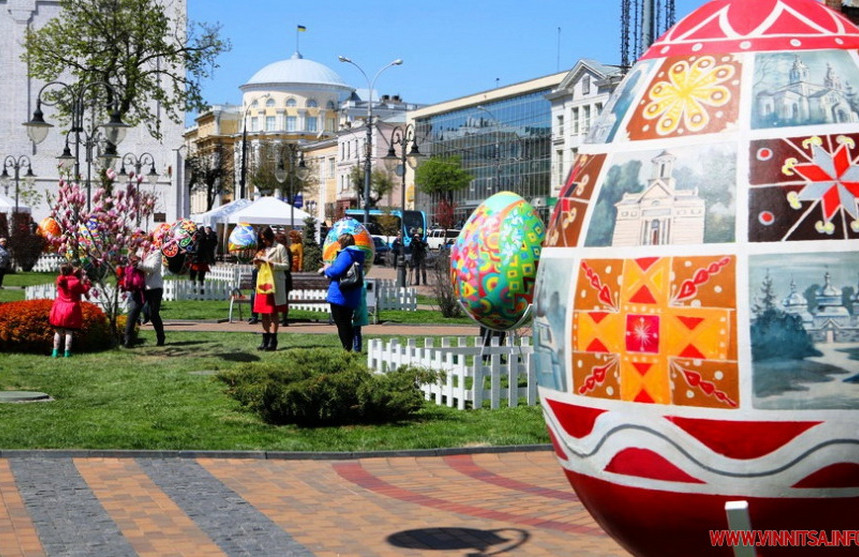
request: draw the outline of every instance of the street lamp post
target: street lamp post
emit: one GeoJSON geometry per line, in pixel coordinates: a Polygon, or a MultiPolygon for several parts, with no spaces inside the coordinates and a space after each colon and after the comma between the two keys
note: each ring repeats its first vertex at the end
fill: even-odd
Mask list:
{"type": "Polygon", "coordinates": [[[373,107],[372,102],[373,91],[376,80],[384,70],[392,66],[402,65],[403,60],[398,58],[379,69],[371,81],[361,67],[351,59],[343,56],[338,56],[338,61],[351,64],[357,68],[364,77],[368,85],[367,119],[366,126],[366,138],[364,172],[364,222],[365,228],[369,223],[369,210],[370,190],[372,166],[371,156],[372,148],[373,107]]]}
{"type": "Polygon", "coordinates": [[[146,176],[149,183],[153,186],[157,183],[159,176],[155,168],[154,158],[149,152],[144,152],[139,157],[133,153],[127,153],[121,157],[121,164],[119,176],[127,176],[126,165],[134,167],[135,176],[141,176],[142,165],[149,165],[150,169],[146,176]]]}
{"type": "Polygon", "coordinates": [[[105,82],[70,85],[60,81],[53,81],[42,86],[37,96],[36,108],[30,121],[24,123],[29,137],[35,144],[42,143],[53,125],[45,121],[41,106],[55,106],[58,101],[43,98],[44,93],[48,87],[58,87],[70,96],[70,106],[71,126],[67,133],[63,153],[57,158],[61,161],[74,161],[74,180],[81,181],[80,165],[80,149],[83,144],[87,166],[87,211],[91,208],[91,168],[93,149],[100,146],[100,141],[104,138],[104,149],[100,156],[108,167],[116,153],[116,148],[125,137],[129,125],[124,123],[121,118],[117,93],[113,86],[105,82]],[[95,94],[99,88],[104,88],[107,95],[106,108],[109,114],[109,121],[101,124],[96,123],[95,94]],[[88,103],[91,109],[89,131],[84,127],[88,103]],[[69,143],[72,136],[75,147],[74,155],[72,155],[69,143]]]}
{"type": "MultiPolygon", "coordinates": [[[[134,177],[141,176],[142,165],[150,165],[149,172],[145,175],[149,183],[153,188],[156,184],[159,176],[155,168],[154,156],[147,152],[142,153],[139,157],[133,153],[129,152],[122,156],[119,175],[124,177],[129,175],[126,169],[126,164],[134,168],[134,177]]],[[[135,186],[135,194],[140,201],[139,188],[135,186]]],[[[147,214],[145,226],[148,228],[149,215],[147,214]]],[[[140,217],[138,212],[137,224],[139,227],[140,221],[140,217]]]]}
{"type": "MultiPolygon", "coordinates": [[[[304,154],[300,150],[298,145],[294,143],[286,143],[286,149],[289,157],[290,169],[288,174],[289,178],[289,190],[290,217],[291,229],[295,229],[294,218],[295,188],[295,178],[297,177],[300,181],[304,181],[309,174],[309,170],[306,166],[304,159],[304,154]],[[296,163],[297,158],[300,160],[296,163]]],[[[281,184],[285,183],[287,176],[287,172],[284,166],[284,161],[281,155],[275,174],[276,180],[281,184]]]]}
{"type": "MultiPolygon", "coordinates": [[[[413,169],[417,168],[420,158],[424,156],[419,150],[414,124],[407,124],[404,128],[397,126],[392,130],[387,155],[383,158],[389,162],[398,162],[397,174],[401,176],[401,201],[400,205],[401,211],[400,219],[401,224],[400,228],[402,231],[405,220],[406,204],[406,163],[413,169]],[[400,145],[400,156],[396,154],[395,145],[400,145]],[[411,143],[411,150],[407,147],[411,143]]],[[[406,281],[405,252],[398,258],[397,281],[397,287],[406,287],[406,281]]],[[[405,234],[400,249],[405,250],[405,234]]]]}
{"type": "Polygon", "coordinates": [[[11,180],[14,180],[15,188],[15,204],[14,213],[16,216],[19,211],[19,191],[20,169],[25,168],[28,170],[24,177],[25,182],[33,183],[36,176],[32,170],[32,164],[30,158],[24,154],[16,158],[12,154],[5,157],[2,174],[0,174],[0,183],[5,188],[5,192],[8,196],[8,188],[11,180]],[[8,169],[13,169],[13,177],[9,176],[8,169]]]}
{"type": "Polygon", "coordinates": [[[243,114],[242,125],[243,123],[242,140],[241,165],[240,174],[240,198],[244,199],[246,195],[247,156],[247,117],[250,111],[254,107],[254,103],[263,98],[267,98],[271,95],[267,93],[263,95],[255,98],[248,105],[243,114]]]}

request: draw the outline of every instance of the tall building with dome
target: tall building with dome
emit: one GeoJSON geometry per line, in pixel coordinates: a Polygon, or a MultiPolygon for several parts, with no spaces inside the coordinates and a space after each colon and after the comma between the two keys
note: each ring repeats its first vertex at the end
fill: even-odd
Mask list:
{"type": "MultiPolygon", "coordinates": [[[[258,70],[239,88],[242,96],[240,105],[213,105],[209,110],[198,115],[193,126],[186,130],[185,139],[188,155],[197,157],[213,168],[220,167],[224,189],[231,191],[229,195],[219,197],[216,203],[243,198],[252,199],[262,193],[254,187],[252,176],[266,158],[279,157],[288,168],[290,160],[288,143],[303,151],[306,145],[323,142],[328,145],[340,129],[341,106],[356,93],[334,70],[323,64],[306,58],[296,51],[291,57],[270,63],[258,70]]],[[[192,217],[207,211],[206,193],[198,188],[191,195],[190,213],[192,217]]],[[[320,169],[315,167],[312,180],[316,189],[326,189],[327,178],[319,173],[331,168],[323,156],[320,169]]],[[[280,197],[289,197],[285,188],[274,193],[280,197]]],[[[323,196],[327,193],[316,191],[323,196]]]]}
{"type": "MultiPolygon", "coordinates": [[[[185,139],[188,155],[202,157],[211,165],[221,167],[224,184],[231,193],[219,197],[217,204],[244,197],[249,199],[273,192],[256,190],[252,179],[255,169],[273,156],[283,158],[289,165],[290,144],[295,146],[298,160],[303,158],[310,171],[302,208],[309,211],[319,222],[332,221],[339,217],[345,208],[361,206],[358,196],[350,186],[349,177],[353,166],[364,162],[368,105],[372,103],[374,134],[369,156],[377,163],[388,151],[385,135],[396,125],[405,121],[405,112],[418,106],[406,103],[396,95],[380,95],[352,87],[333,69],[295,52],[291,57],[265,65],[238,87],[241,92],[241,104],[215,105],[197,117],[193,126],[186,130],[185,139]]],[[[198,188],[191,196],[190,214],[192,218],[207,211],[206,193],[198,188]]],[[[287,182],[275,195],[288,201],[290,197],[287,182]]],[[[398,190],[388,197],[398,199],[398,190]]]]}

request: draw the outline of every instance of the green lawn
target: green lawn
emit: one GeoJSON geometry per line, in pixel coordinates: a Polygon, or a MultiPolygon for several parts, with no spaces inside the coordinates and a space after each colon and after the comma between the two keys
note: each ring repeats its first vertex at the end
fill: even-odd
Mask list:
{"type": "MultiPolygon", "coordinates": [[[[240,408],[213,374],[248,362],[279,361],[287,350],[302,347],[327,347],[339,351],[336,335],[311,335],[282,331],[278,353],[256,352],[259,336],[247,333],[200,333],[168,332],[168,346],[155,348],[153,331],[142,332],[143,344],[132,350],[119,349],[58,359],[28,354],[0,354],[0,390],[43,391],[55,399],[51,402],[0,405],[0,447],[7,449],[75,449],[228,450],[307,451],[355,451],[515,445],[548,443],[548,438],[539,407],[459,411],[427,403],[414,421],[387,425],[310,428],[266,425],[255,415],[240,408]]],[[[228,302],[165,302],[162,314],[165,319],[215,319],[227,317],[228,302]]],[[[0,302],[24,299],[21,286],[54,281],[53,274],[20,273],[7,276],[0,294],[0,302]]],[[[415,312],[384,311],[381,320],[403,323],[471,323],[467,318],[446,320],[436,311],[422,310],[415,312]]],[[[291,311],[291,318],[326,319],[324,313],[291,311]]]]}
{"type": "Polygon", "coordinates": [[[353,451],[513,445],[548,443],[548,439],[539,407],[460,411],[427,404],[416,420],[391,425],[306,428],[267,425],[224,393],[224,386],[212,374],[247,362],[274,361],[283,358],[284,351],[298,347],[328,347],[338,351],[335,335],[280,334],[280,351],[266,354],[254,349],[259,336],[246,333],[170,333],[166,347],[155,347],[152,331],[145,331],[142,344],[133,350],[119,349],[99,353],[76,355],[69,359],[20,354],[1,354],[0,389],[46,392],[55,401],[23,404],[0,404],[0,447],[7,449],[83,449],[353,451]]]}

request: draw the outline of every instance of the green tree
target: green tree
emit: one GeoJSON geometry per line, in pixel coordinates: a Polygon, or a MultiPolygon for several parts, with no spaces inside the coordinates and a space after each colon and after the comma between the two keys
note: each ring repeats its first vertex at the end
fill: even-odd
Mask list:
{"type": "Polygon", "coordinates": [[[418,166],[415,172],[415,183],[420,190],[432,196],[434,201],[440,197],[452,202],[453,192],[465,189],[474,177],[462,167],[462,161],[460,156],[440,157],[433,156],[418,166]]]}
{"type": "MultiPolygon", "coordinates": [[[[371,173],[369,204],[370,207],[376,207],[381,199],[392,191],[394,186],[393,181],[388,173],[380,169],[374,169],[371,173]]],[[[364,195],[365,173],[364,166],[360,164],[356,164],[350,171],[350,182],[354,191],[357,195],[358,199],[363,199],[364,195]]]]}
{"type": "Polygon", "coordinates": [[[322,255],[322,248],[316,239],[317,223],[316,219],[312,216],[305,217],[302,237],[303,255],[303,267],[301,271],[314,272],[323,266],[322,255]]]}
{"type": "Polygon", "coordinates": [[[218,143],[214,151],[209,153],[195,152],[186,159],[190,170],[189,187],[191,191],[204,191],[206,195],[206,211],[211,210],[218,196],[233,191],[232,177],[233,177],[232,165],[233,158],[222,143],[218,143]]]}
{"type": "MultiPolygon", "coordinates": [[[[160,139],[160,113],[181,124],[185,110],[203,110],[206,106],[201,93],[201,82],[212,74],[217,56],[231,48],[229,41],[219,37],[220,26],[188,22],[183,13],[168,14],[165,4],[157,0],[60,0],[60,14],[42,27],[27,32],[23,57],[28,66],[29,76],[49,82],[58,79],[69,72],[80,87],[93,95],[86,98],[96,106],[106,106],[111,102],[117,102],[124,122],[134,125],[144,122],[153,136],[160,139]],[[97,85],[105,82],[113,87],[118,98],[108,98],[109,93],[97,85]]],[[[57,93],[58,106],[63,114],[68,115],[69,99],[57,93]]]]}

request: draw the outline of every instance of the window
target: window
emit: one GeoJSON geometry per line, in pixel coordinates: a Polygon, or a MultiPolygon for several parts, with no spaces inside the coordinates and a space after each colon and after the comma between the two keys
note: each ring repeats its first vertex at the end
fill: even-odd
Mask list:
{"type": "Polygon", "coordinates": [[[572,109],[572,124],[573,128],[572,131],[573,135],[578,135],[580,126],[579,125],[579,109],[576,107],[572,109]]]}
{"type": "Polygon", "coordinates": [[[333,110],[336,108],[334,102],[329,100],[326,104],[326,108],[329,110],[333,110]]]}
{"type": "Polygon", "coordinates": [[[564,175],[565,165],[563,158],[563,150],[556,150],[557,178],[557,183],[563,186],[565,177],[564,175]]]}
{"type": "Polygon", "coordinates": [[[259,103],[258,100],[259,99],[254,99],[251,105],[253,107],[257,107],[259,103]]]}
{"type": "Polygon", "coordinates": [[[266,107],[273,107],[275,106],[275,102],[274,99],[270,98],[266,101],[266,107]]]}
{"type": "Polygon", "coordinates": [[[293,98],[289,98],[288,100],[287,98],[286,105],[288,107],[296,107],[297,105],[297,103],[295,99],[293,98]]]}
{"type": "Polygon", "coordinates": [[[317,101],[313,99],[309,99],[306,103],[306,107],[310,108],[314,108],[318,107],[318,105],[317,101]]]}
{"type": "Polygon", "coordinates": [[[562,115],[558,115],[557,118],[557,135],[562,136],[563,136],[564,132],[564,116],[562,115]]]}
{"type": "Polygon", "coordinates": [[[582,109],[582,126],[581,124],[582,133],[587,133],[590,127],[591,107],[589,106],[583,106],[582,109]]]}
{"type": "Polygon", "coordinates": [[[326,124],[325,125],[325,130],[329,132],[333,132],[335,129],[335,119],[333,118],[329,118],[325,120],[326,124]]]}
{"type": "Polygon", "coordinates": [[[313,116],[313,117],[309,116],[305,118],[305,130],[309,132],[317,132],[317,117],[313,116]]]}
{"type": "Polygon", "coordinates": [[[297,117],[295,116],[287,116],[286,121],[286,127],[287,131],[292,132],[296,131],[297,129],[297,117]]]}
{"type": "Polygon", "coordinates": [[[582,95],[589,95],[591,87],[591,75],[584,75],[582,81],[582,95]]]}
{"type": "Polygon", "coordinates": [[[270,132],[276,131],[276,116],[265,116],[265,131],[270,132]]]}
{"type": "Polygon", "coordinates": [[[336,162],[334,157],[330,157],[328,160],[328,175],[332,177],[335,175],[335,166],[336,162]]]}
{"type": "Polygon", "coordinates": [[[259,124],[258,117],[252,117],[251,120],[251,125],[250,127],[252,132],[260,131],[259,130],[259,124]]]}

